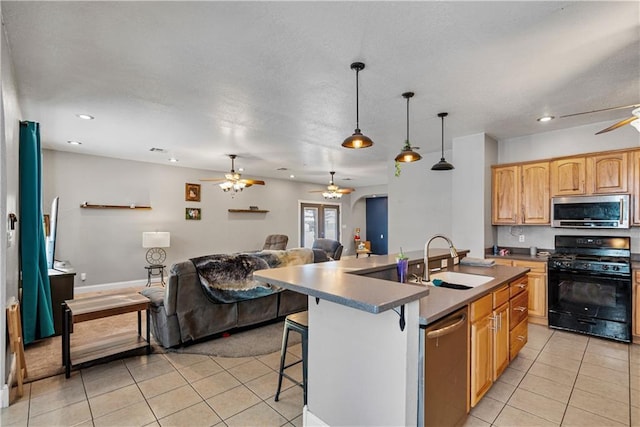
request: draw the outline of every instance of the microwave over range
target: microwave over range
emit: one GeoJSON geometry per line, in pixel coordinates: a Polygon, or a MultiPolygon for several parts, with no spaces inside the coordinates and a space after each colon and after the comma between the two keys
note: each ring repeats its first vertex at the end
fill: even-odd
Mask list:
{"type": "Polygon", "coordinates": [[[629,228],[630,202],[630,196],[627,194],[619,194],[615,195],[581,196],[559,197],[553,197],[551,209],[552,221],[552,227],[565,228],[575,228],[608,229],[629,228]]]}

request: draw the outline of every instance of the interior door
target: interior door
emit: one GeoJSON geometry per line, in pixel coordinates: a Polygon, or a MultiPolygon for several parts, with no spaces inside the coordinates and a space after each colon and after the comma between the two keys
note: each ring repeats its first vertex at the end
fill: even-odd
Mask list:
{"type": "Polygon", "coordinates": [[[371,250],[373,254],[383,255],[388,253],[388,238],[387,234],[388,228],[388,197],[366,198],[366,240],[371,241],[371,250]]]}
{"type": "Polygon", "coordinates": [[[325,238],[340,241],[340,205],[331,205],[307,203],[300,203],[300,247],[311,248],[314,241],[318,238],[325,238]]]}

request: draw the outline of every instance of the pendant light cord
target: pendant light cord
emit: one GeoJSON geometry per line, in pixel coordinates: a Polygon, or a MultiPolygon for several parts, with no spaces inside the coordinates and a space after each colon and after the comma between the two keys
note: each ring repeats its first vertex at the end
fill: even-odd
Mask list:
{"type": "Polygon", "coordinates": [[[358,76],[360,70],[356,69],[356,119],[356,128],[359,129],[359,80],[358,76]]]}
{"type": "Polygon", "coordinates": [[[407,144],[411,144],[409,142],[409,99],[411,98],[407,97],[407,136],[406,140],[407,144]]]}
{"type": "Polygon", "coordinates": [[[444,116],[445,118],[444,114],[441,118],[442,123],[441,128],[442,128],[441,133],[442,134],[441,141],[441,155],[443,160],[444,158],[444,116]]]}

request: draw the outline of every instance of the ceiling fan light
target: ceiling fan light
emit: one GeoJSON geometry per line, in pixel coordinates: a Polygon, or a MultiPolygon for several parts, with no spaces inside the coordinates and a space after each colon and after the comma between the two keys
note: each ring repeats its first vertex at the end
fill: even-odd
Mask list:
{"type": "Polygon", "coordinates": [[[373,142],[370,138],[366,136],[361,133],[360,129],[356,129],[354,134],[344,140],[342,144],[343,147],[353,149],[367,148],[372,146],[373,142]]]}
{"type": "Polygon", "coordinates": [[[639,133],[640,131],[640,118],[631,122],[630,125],[634,127],[639,133]]]}
{"type": "Polygon", "coordinates": [[[339,199],[342,197],[342,193],[341,193],[334,191],[328,191],[322,193],[324,198],[327,199],[339,199]]]}

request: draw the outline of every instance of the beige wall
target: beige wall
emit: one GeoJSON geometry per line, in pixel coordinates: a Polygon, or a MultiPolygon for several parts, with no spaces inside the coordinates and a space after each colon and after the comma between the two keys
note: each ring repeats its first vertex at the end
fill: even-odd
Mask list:
{"type": "MultiPolygon", "coordinates": [[[[146,279],[145,249],[141,247],[142,231],[171,231],[171,247],[167,249],[167,267],[176,262],[203,255],[261,249],[267,234],[285,234],[289,236],[289,247],[299,247],[298,200],[324,202],[322,195],[307,192],[320,186],[291,181],[265,178],[266,186],[253,186],[232,197],[230,193],[223,193],[216,184],[200,182],[200,178],[221,176],[225,173],[173,166],[139,162],[50,150],[44,150],[44,205],[46,210],[55,196],[60,197],[56,259],[69,261],[76,271],[76,288],[82,286],[123,282],[146,279]],[[137,205],[150,205],[152,210],[112,209],[82,209],[78,207],[85,201],[92,204],[137,205]],[[186,202],[184,191],[186,183],[201,183],[201,202],[186,202]],[[185,220],[185,206],[202,208],[201,221],[185,220]],[[271,212],[265,214],[243,213],[229,213],[227,209],[248,209],[251,204],[271,212]],[[87,273],[86,282],[80,281],[80,273],[87,273]]],[[[341,199],[342,239],[351,240],[352,219],[350,195],[341,199]]]]}

